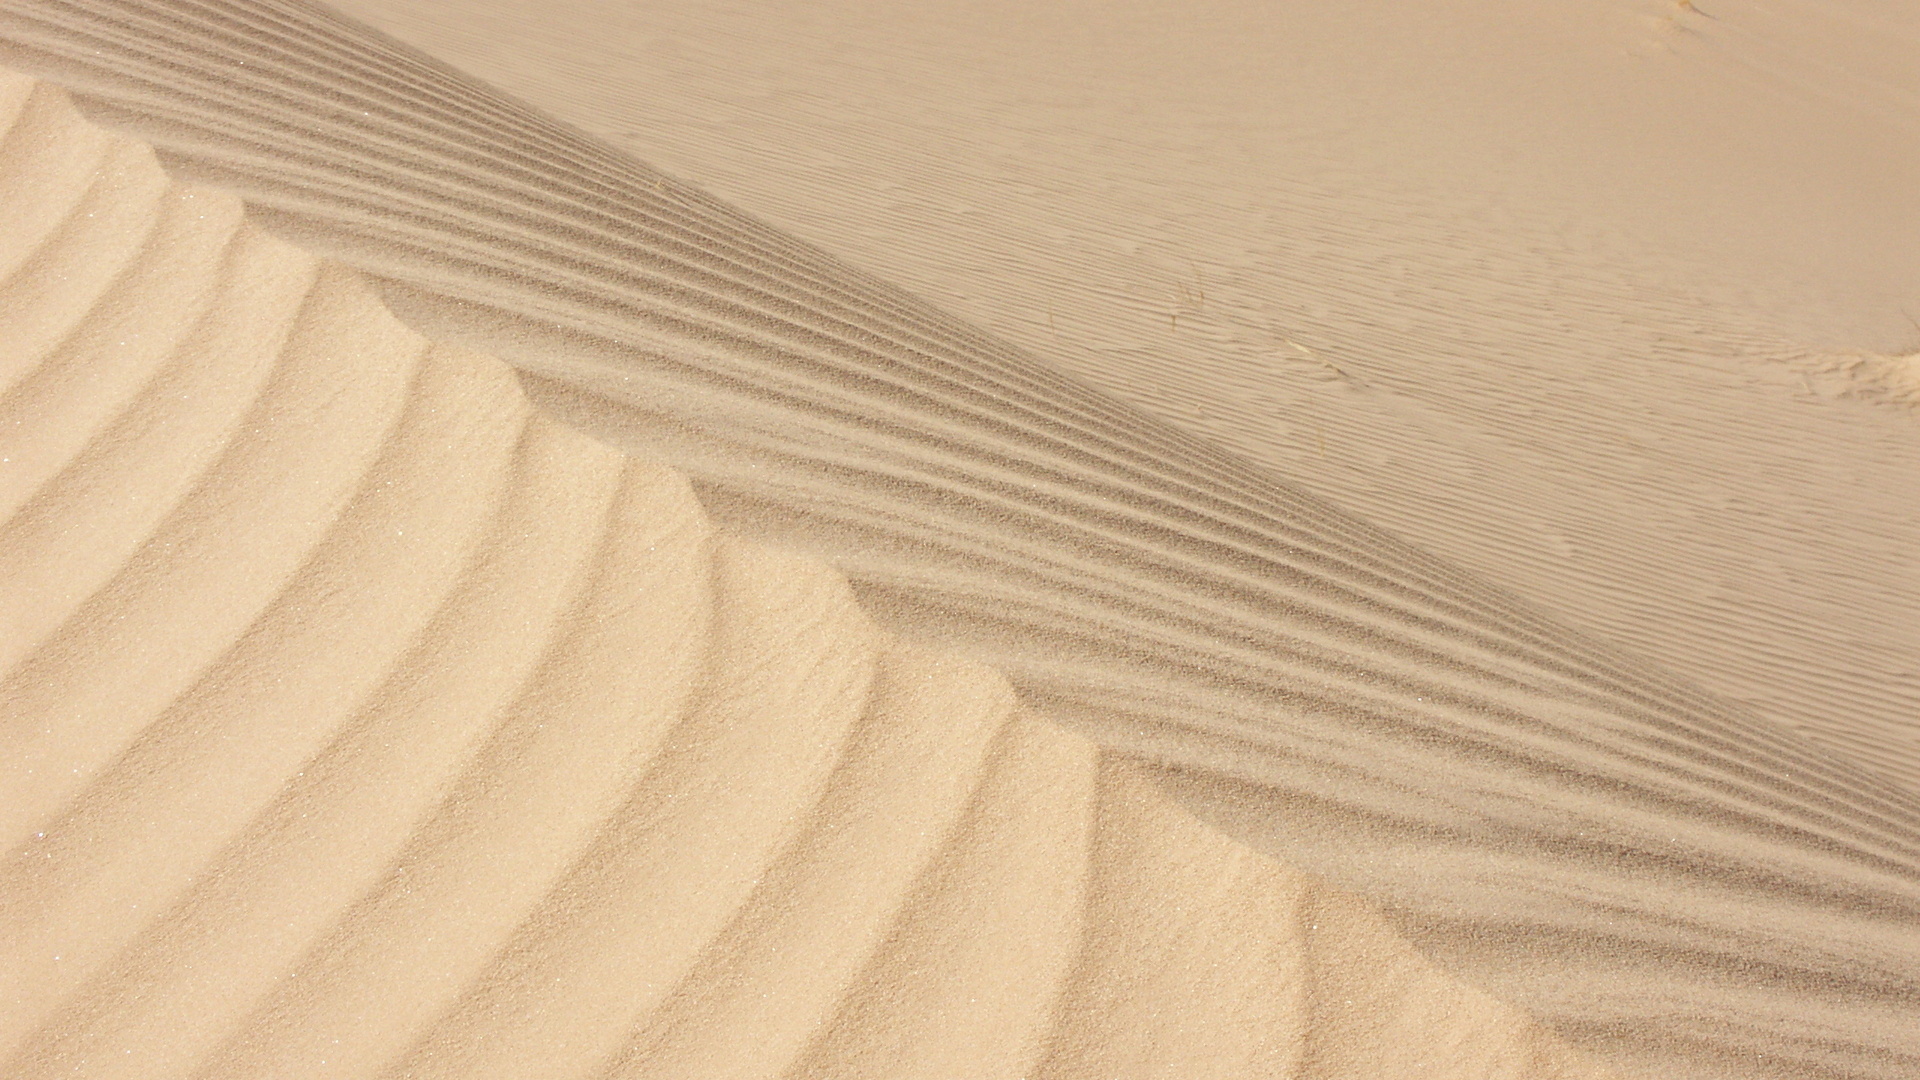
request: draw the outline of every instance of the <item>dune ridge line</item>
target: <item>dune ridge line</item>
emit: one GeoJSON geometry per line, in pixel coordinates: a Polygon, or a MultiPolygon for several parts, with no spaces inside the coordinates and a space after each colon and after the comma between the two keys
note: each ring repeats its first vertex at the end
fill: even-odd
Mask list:
{"type": "Polygon", "coordinates": [[[535,413],[499,360],[422,339],[390,316],[362,275],[271,238],[248,222],[238,197],[169,181],[146,147],[83,122],[58,89],[0,72],[0,192],[24,214],[0,239],[9,512],[0,524],[7,857],[0,864],[0,1074],[32,1076],[1339,1076],[1355,1060],[1397,1075],[1607,1076],[1535,1023],[1433,969],[1364,905],[1201,826],[1131,764],[1031,714],[990,668],[892,639],[861,612],[842,576],[817,561],[768,551],[715,531],[681,475],[633,459],[535,413]]]}
{"type": "Polygon", "coordinates": [[[1920,992],[1912,929],[1920,923],[1920,802],[1902,785],[1590,639],[1224,452],[1099,394],[893,290],[349,22],[302,4],[181,3],[13,3],[0,18],[8,61],[67,84],[93,115],[152,140],[172,170],[238,191],[271,229],[378,277],[388,304],[435,340],[491,351],[520,368],[534,397],[576,427],[684,470],[710,513],[730,527],[827,557],[886,629],[962,650],[1002,671],[1024,698],[1115,750],[1150,759],[1201,814],[1381,903],[1401,930],[1443,962],[1616,1060],[1678,1061],[1710,1074],[1903,1076],[1920,1062],[1905,1008],[1920,992]]]}

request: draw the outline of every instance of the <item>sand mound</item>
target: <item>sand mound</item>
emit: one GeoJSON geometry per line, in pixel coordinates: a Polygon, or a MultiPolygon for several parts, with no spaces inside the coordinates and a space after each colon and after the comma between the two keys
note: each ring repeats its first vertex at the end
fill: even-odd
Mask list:
{"type": "Polygon", "coordinates": [[[0,197],[17,212],[0,238],[5,514],[0,529],[4,863],[0,863],[0,1075],[47,1076],[1227,1077],[1601,1075],[1520,1015],[1440,976],[1361,906],[1206,830],[1131,767],[1021,710],[1004,680],[985,667],[900,644],[873,626],[834,571],[717,535],[679,475],[635,461],[532,413],[504,364],[403,329],[355,272],[317,260],[247,224],[237,197],[171,183],[146,147],[84,124],[57,90],[0,76],[0,197]]]}
{"type": "MultiPolygon", "coordinates": [[[[436,340],[489,350],[518,366],[536,398],[580,428],[683,469],[706,509],[726,525],[830,558],[886,631],[958,647],[1002,672],[1028,701],[1079,724],[1107,749],[1145,758],[1211,819],[1370,896],[1422,947],[1571,1036],[1618,1058],[1734,1075],[1902,1077],[1920,1066],[1910,1004],[1920,992],[1920,801],[1900,783],[1587,636],[1235,457],[1096,392],[921,303],[379,37],[302,5],[12,3],[0,21],[11,61],[60,80],[100,119],[143,133],[173,170],[238,190],[272,230],[375,275],[390,306],[436,340]]],[[[359,477],[346,421],[323,428],[342,443],[257,469],[359,477]]],[[[205,608],[275,576],[165,585],[205,608]]],[[[317,520],[293,511],[259,538],[290,561],[317,520]]],[[[904,1049],[861,1021],[839,1046],[851,1061],[904,1049]]],[[[373,383],[315,399],[374,426],[373,383]]],[[[116,634],[142,624],[102,592],[83,615],[116,634]]],[[[103,678],[74,682],[77,693],[162,693],[164,681],[146,671],[132,689],[103,678]]],[[[1069,1015],[1126,1015],[1121,998],[1093,990],[1069,1015]]],[[[150,631],[126,647],[145,666],[170,662],[150,631]]],[[[844,1015],[872,1018],[900,995],[876,990],[844,1015]]],[[[39,673],[20,685],[50,696],[58,682],[39,673]]],[[[461,1033],[494,1030],[457,1006],[461,1033]]],[[[298,494],[323,501],[327,482],[307,479],[298,494]]],[[[310,607],[346,596],[316,583],[310,607]]]]}

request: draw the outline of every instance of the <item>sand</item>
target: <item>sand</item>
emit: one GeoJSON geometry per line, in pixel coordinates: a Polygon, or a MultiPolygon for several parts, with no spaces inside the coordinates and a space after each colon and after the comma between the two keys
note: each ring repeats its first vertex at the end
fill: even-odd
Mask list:
{"type": "MultiPolygon", "coordinates": [[[[1236,351],[1232,320],[1256,317],[1211,259],[1164,314],[1176,351],[1022,350],[369,30],[302,5],[12,3],[0,12],[0,60],[68,88],[9,77],[5,170],[5,650],[7,1019],[0,1073],[24,1075],[1270,1076],[1910,1076],[1920,1064],[1920,811],[1904,676],[1831,659],[1878,626],[1896,666],[1911,616],[1914,425],[1898,346],[1740,352],[1699,318],[1688,349],[1641,355],[1613,388],[1586,352],[1673,333],[1655,305],[1594,308],[1600,259],[1569,276],[1577,318],[1555,347],[1463,285],[1458,318],[1503,341],[1499,365],[1474,377],[1457,340],[1417,367],[1388,341],[1280,335],[1294,369],[1236,351]],[[1338,467],[1307,468],[1300,439],[1255,438],[1307,372],[1338,467]],[[1597,447],[1630,439],[1584,395],[1619,390],[1647,403],[1660,458],[1597,447]],[[1763,512],[1682,529],[1668,514],[1771,490],[1763,512]],[[1585,521],[1607,558],[1548,561],[1558,526],[1585,521]],[[1752,592],[1751,603],[1690,604],[1655,573],[1752,592]],[[1723,567],[1814,548],[1767,589],[1723,567]]],[[[1899,287],[1898,250],[1864,243],[1857,261],[1899,287]]],[[[1372,242],[1434,257],[1412,224],[1372,242]]],[[[1432,309],[1369,296],[1377,322],[1432,309]]]]}
{"type": "Polygon", "coordinates": [[[235,196],[171,182],[145,146],[86,124],[58,90],[8,75],[4,183],[17,217],[6,255],[9,441],[7,771],[5,1076],[1323,1076],[1356,1059],[1395,1074],[1603,1075],[1534,1023],[1434,970],[1363,905],[1206,829],[1129,765],[1028,712],[991,668],[900,643],[874,626],[832,568],[718,534],[679,473],[629,458],[534,412],[501,361],[422,340],[387,312],[363,277],[259,232],[235,196]]]}
{"type": "Polygon", "coordinates": [[[1920,17],[1900,1],[1747,5],[1453,3],[1423,11],[1400,3],[935,5],[652,3],[623,14],[594,4],[492,2],[472,9],[403,0],[346,0],[342,8],[856,263],[1546,609],[1749,707],[1920,783],[1920,621],[1912,616],[1920,585],[1920,465],[1905,415],[1869,404],[1913,385],[1920,321],[1920,17]]]}

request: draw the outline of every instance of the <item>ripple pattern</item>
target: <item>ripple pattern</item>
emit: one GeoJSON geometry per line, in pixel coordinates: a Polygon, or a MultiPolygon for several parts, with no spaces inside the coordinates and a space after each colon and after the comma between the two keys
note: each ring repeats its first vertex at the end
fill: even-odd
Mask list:
{"type": "MultiPolygon", "coordinates": [[[[1732,1075],[1901,1077],[1920,1069],[1912,1010],[1920,984],[1920,797],[1862,763],[1760,720],[1649,664],[1620,654],[1269,474],[1100,394],[856,271],[342,18],[293,2],[20,0],[0,13],[6,60],[72,88],[90,115],[148,138],[175,173],[235,190],[272,231],[375,276],[394,311],[438,342],[493,352],[519,367],[534,399],[576,427],[684,470],[708,511],[729,527],[830,559],[882,627],[990,663],[1032,705],[1081,728],[1109,751],[1149,762],[1203,817],[1371,898],[1441,961],[1614,1059],[1732,1075]]],[[[232,484],[183,492],[171,529],[128,555],[96,560],[102,585],[66,617],[94,621],[148,677],[130,686],[83,676],[114,653],[63,653],[57,637],[20,660],[19,694],[51,694],[56,674],[112,706],[128,729],[238,629],[167,638],[138,595],[203,596],[208,618],[274,618],[266,588],[289,572],[225,575],[223,546],[242,533],[193,525],[268,496],[253,484],[390,444],[350,442],[355,431],[410,431],[389,371],[320,399],[274,371],[230,447],[232,484]],[[291,428],[344,442],[297,449],[256,433],[291,428]]],[[[338,513],[366,513],[353,491],[316,477],[259,536],[280,552],[302,551],[338,513]]],[[[104,381],[91,408],[115,424],[104,381]]]]}
{"type": "Polygon", "coordinates": [[[407,331],[357,272],[301,252],[251,226],[237,197],[172,183],[145,147],[85,124],[57,89],[0,74],[0,184],[21,214],[0,236],[7,512],[0,519],[0,791],[0,1073],[8,1077],[879,1077],[1336,1076],[1356,1057],[1400,1075],[1604,1076],[1534,1023],[1435,971],[1363,905],[1206,829],[1129,763],[1030,714],[991,668],[895,640],[866,617],[837,571],[717,532],[678,473],[628,457],[533,412],[502,363],[407,331]]]}

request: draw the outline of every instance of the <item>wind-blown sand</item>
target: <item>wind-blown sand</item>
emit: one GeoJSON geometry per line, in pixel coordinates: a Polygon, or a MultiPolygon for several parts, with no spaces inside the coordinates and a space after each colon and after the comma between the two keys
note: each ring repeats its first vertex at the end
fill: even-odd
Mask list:
{"type": "Polygon", "coordinates": [[[153,142],[172,171],[231,193],[173,186],[136,144],[73,119],[57,93],[11,83],[20,111],[1,149],[22,211],[8,236],[9,485],[5,707],[14,848],[0,889],[15,942],[11,1069],[129,1074],[778,1075],[1581,1075],[1592,1068],[1517,1012],[1432,970],[1403,940],[1618,1065],[1656,1075],[1907,1076],[1920,1064],[1920,821],[1896,711],[1850,725],[1878,691],[1859,677],[1844,709],[1794,721],[1755,713],[1624,652],[1283,482],[1273,463],[1199,440],[370,33],[303,6],[11,3],[0,21],[6,61],[71,87],[94,117],[153,142]],[[602,443],[532,414],[487,352],[506,358],[545,408],[602,443]],[[1363,894],[1379,913],[1245,847],[1250,842],[1363,894]],[[1163,783],[1229,835],[1210,831],[1167,800],[1163,783]]]}
{"type": "Polygon", "coordinates": [[[1920,330],[1920,11],[1902,0],[1703,4],[1704,14],[1661,0],[1545,4],[1355,0],[1339,3],[788,4],[708,0],[609,9],[597,3],[344,0],[342,8],[837,253],[1108,390],[1149,408],[1605,639],[1920,784],[1920,619],[1920,458],[1907,415],[1858,401],[1914,386],[1920,330]]]}
{"type": "Polygon", "coordinates": [[[1361,905],[1202,827],[1131,767],[1026,712],[992,669],[897,643],[862,614],[838,573],[716,534],[680,475],[631,459],[532,412],[504,364],[406,331],[356,272],[314,258],[248,225],[237,197],[171,183],[145,146],[86,125],[56,89],[0,78],[0,184],[17,214],[6,237],[7,593],[5,955],[0,1070],[7,1076],[1338,1076],[1360,1063],[1377,1075],[1602,1076],[1525,1017],[1439,974],[1361,905]]]}

